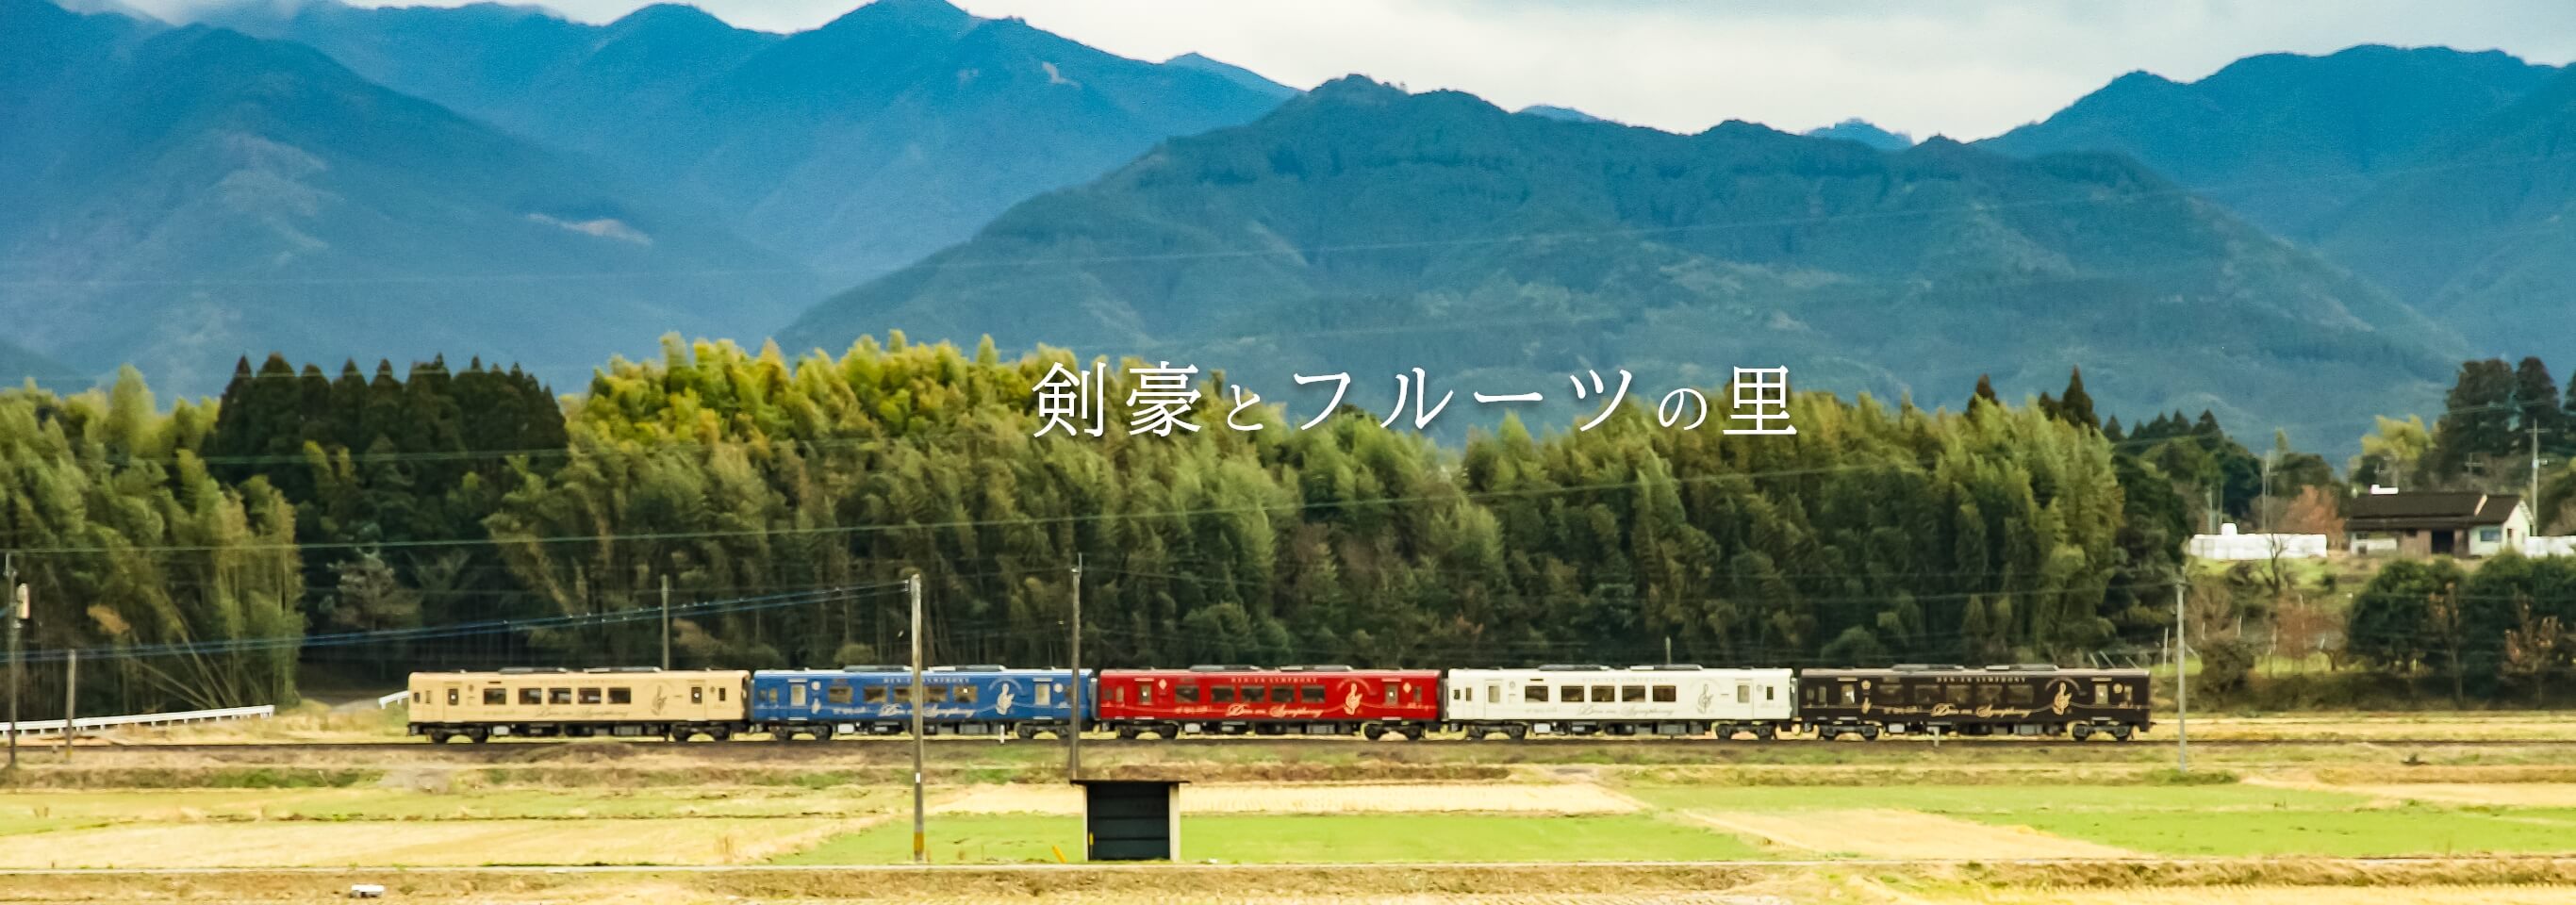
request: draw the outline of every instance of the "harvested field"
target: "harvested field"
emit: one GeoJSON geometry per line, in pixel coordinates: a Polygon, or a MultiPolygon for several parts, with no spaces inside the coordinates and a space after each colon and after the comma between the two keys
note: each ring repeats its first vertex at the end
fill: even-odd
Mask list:
{"type": "Polygon", "coordinates": [[[699,818],[589,821],[503,820],[416,822],[289,822],[146,824],[18,835],[0,854],[0,868],[125,868],[558,865],[611,864],[719,865],[761,861],[864,826],[865,820],[699,818]]]}
{"type": "MultiPolygon", "coordinates": [[[[2188,887],[2120,891],[2117,900],[2125,905],[2204,905],[2217,901],[2233,905],[2312,905],[2325,900],[2341,905],[2559,905],[2576,900],[2576,886],[2528,885],[2524,886],[2408,886],[2365,888],[2337,887],[2327,891],[2315,887],[2267,886],[2188,887]]],[[[2054,905],[2058,903],[2104,901],[2102,890],[2026,890],[1982,891],[1952,896],[1915,896],[1914,901],[1935,905],[2054,905]]]]}
{"type": "Polygon", "coordinates": [[[2107,858],[2133,857],[2137,853],[2096,843],[2060,837],[2022,827],[1987,825],[1919,812],[1868,809],[1779,813],[1736,811],[1689,811],[1686,815],[1713,828],[1819,854],[1905,859],[2107,858]]]}
{"type": "MultiPolygon", "coordinates": [[[[1190,786],[1183,790],[1183,809],[1190,813],[1255,813],[1310,814],[1400,812],[1498,812],[1564,814],[1623,813],[1639,809],[1637,802],[1590,784],[1489,784],[1228,785],[1190,786]]],[[[1082,813],[1080,790],[1065,786],[1013,786],[982,786],[935,807],[941,812],[1068,814],[1082,813]]]]}

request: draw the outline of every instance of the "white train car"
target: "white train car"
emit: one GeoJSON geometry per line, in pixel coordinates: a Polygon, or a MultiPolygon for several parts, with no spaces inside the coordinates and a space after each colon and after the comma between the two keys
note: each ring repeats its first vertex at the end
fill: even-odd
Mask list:
{"type": "Polygon", "coordinates": [[[1448,671],[1444,701],[1447,725],[1472,737],[1544,735],[1642,735],[1687,736],[1715,731],[1721,739],[1745,733],[1767,740],[1794,721],[1795,678],[1789,669],[1709,669],[1694,665],[1643,666],[1621,669],[1595,665],[1557,665],[1528,669],[1463,669],[1448,671]]]}

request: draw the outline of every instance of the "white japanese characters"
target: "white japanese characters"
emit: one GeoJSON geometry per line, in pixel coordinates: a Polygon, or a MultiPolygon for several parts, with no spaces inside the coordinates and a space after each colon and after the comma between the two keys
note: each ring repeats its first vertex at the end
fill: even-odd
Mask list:
{"type": "MultiPolygon", "coordinates": [[[[1078,371],[1056,361],[1032,388],[1039,425],[1033,437],[1053,434],[1103,436],[1108,419],[1106,400],[1110,376],[1105,361],[1095,361],[1088,370],[1078,371]]],[[[1130,367],[1123,372],[1133,380],[1125,400],[1127,433],[1170,436],[1173,431],[1198,432],[1203,426],[1191,419],[1205,393],[1192,382],[1201,370],[1195,365],[1176,367],[1165,360],[1152,367],[1130,367]]],[[[1791,391],[1787,367],[1732,368],[1730,426],[1722,431],[1728,435],[1796,435],[1798,430],[1790,421],[1791,391]]],[[[1413,428],[1425,431],[1449,406],[1457,392],[1444,389],[1434,401],[1431,377],[1424,368],[1416,367],[1395,375],[1395,398],[1380,426],[1393,427],[1410,411],[1413,428]]],[[[1613,382],[1594,369],[1568,377],[1574,401],[1601,400],[1597,408],[1576,424],[1576,431],[1592,431],[1624,408],[1635,375],[1622,368],[1613,382]]],[[[1666,392],[1655,405],[1655,421],[1662,427],[1696,430],[1709,420],[1709,398],[1699,389],[1684,387],[1666,392]]],[[[1331,399],[1297,429],[1315,429],[1341,408],[1353,380],[1348,372],[1318,375],[1292,374],[1298,386],[1332,383],[1331,399]]],[[[1268,426],[1251,413],[1263,398],[1243,385],[1230,385],[1232,400],[1223,424],[1236,432],[1260,431],[1268,426]]],[[[1543,392],[1493,393],[1473,390],[1469,397],[1477,404],[1545,402],[1543,392]]]]}

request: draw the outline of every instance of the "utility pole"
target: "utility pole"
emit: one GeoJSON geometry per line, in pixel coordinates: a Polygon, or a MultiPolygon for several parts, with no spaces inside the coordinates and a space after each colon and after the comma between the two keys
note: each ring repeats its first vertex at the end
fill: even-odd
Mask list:
{"type": "Polygon", "coordinates": [[[923,674],[922,593],[920,572],[915,571],[907,580],[910,602],[911,686],[909,701],[911,735],[913,740],[913,820],[912,855],[914,863],[924,863],[926,859],[926,844],[924,770],[925,751],[924,744],[923,713],[925,698],[923,674]]]}
{"type": "Polygon", "coordinates": [[[1081,767],[1079,747],[1079,739],[1084,727],[1084,682],[1082,673],[1079,646],[1081,631],[1082,558],[1078,552],[1076,561],[1071,570],[1071,608],[1069,634],[1069,658],[1071,662],[1068,702],[1070,709],[1069,727],[1065,735],[1068,743],[1066,773],[1069,782],[1079,780],[1081,767]]]}
{"type": "Polygon", "coordinates": [[[2188,678],[2184,667],[2187,656],[2184,613],[2185,583],[2178,575],[2175,587],[2175,646],[2173,662],[2176,677],[2177,717],[2177,743],[2178,771],[2187,773],[2189,769],[2187,727],[2187,694],[2188,678]]]}
{"type": "Polygon", "coordinates": [[[20,651],[22,626],[29,614],[30,592],[26,585],[14,583],[15,570],[13,557],[8,569],[15,599],[7,623],[7,636],[9,681],[7,767],[13,773],[17,767],[20,718],[19,705],[22,672],[20,651]]]}
{"type": "Polygon", "coordinates": [[[1671,637],[1667,634],[1664,638],[1664,651],[1663,664],[1668,665],[1673,665],[1672,644],[1671,637]]]}
{"type": "Polygon", "coordinates": [[[66,692],[64,713],[63,746],[65,763],[69,763],[77,732],[76,722],[77,698],[77,648],[66,651],[66,692]]]}
{"type": "Polygon", "coordinates": [[[2532,521],[2530,533],[2535,536],[2546,527],[2541,523],[2538,507],[2539,495],[2540,461],[2539,447],[2540,427],[2535,423],[2529,428],[2531,464],[2529,482],[2529,494],[2524,501],[2525,512],[2530,514],[2532,521]]]}
{"type": "Polygon", "coordinates": [[[672,669],[671,643],[670,585],[669,576],[665,573],[660,580],[661,628],[661,669],[668,671],[672,669]]]}
{"type": "Polygon", "coordinates": [[[2272,504],[2271,483],[2271,474],[2275,450],[2266,449],[2261,464],[2260,482],[2261,488],[2254,515],[2258,521],[2258,532],[2267,534],[2274,531],[2273,520],[2269,510],[2272,504]]]}

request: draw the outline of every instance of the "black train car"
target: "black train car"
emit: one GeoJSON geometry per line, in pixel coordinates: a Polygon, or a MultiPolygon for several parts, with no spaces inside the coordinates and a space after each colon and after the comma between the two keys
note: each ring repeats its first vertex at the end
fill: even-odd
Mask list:
{"type": "Polygon", "coordinates": [[[2048,736],[2067,734],[2080,741],[2100,732],[2121,741],[2151,727],[2148,675],[2144,670],[2066,669],[2046,664],[1998,666],[1974,669],[1953,665],[1901,665],[1888,669],[1810,669],[1799,674],[1799,721],[1825,740],[1852,733],[1868,740],[1882,734],[2005,735],[2048,736]]]}

